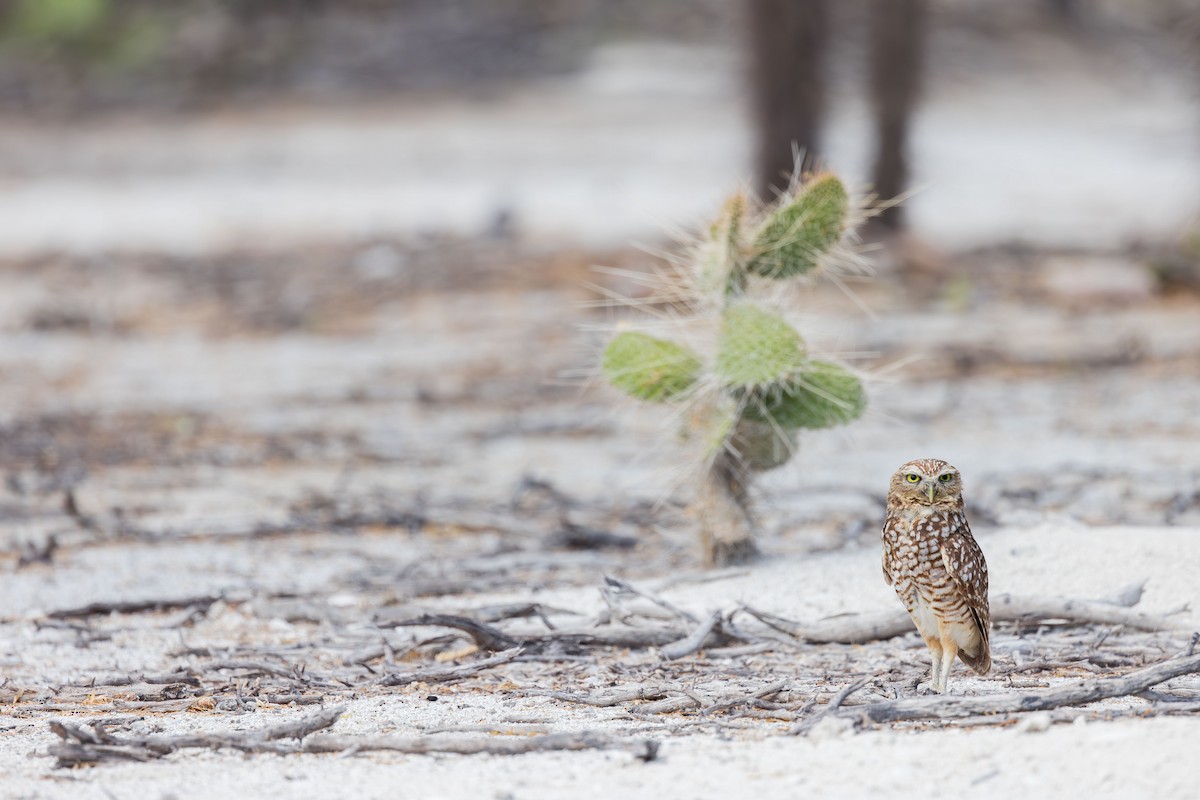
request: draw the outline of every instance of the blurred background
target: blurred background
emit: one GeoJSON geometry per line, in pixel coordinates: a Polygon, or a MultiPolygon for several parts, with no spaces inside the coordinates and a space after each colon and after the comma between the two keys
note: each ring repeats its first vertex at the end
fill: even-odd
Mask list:
{"type": "MultiPolygon", "coordinates": [[[[766,551],[873,545],[887,475],[905,459],[934,454],[962,467],[982,527],[1060,519],[1096,524],[1200,524],[1200,17],[1194,0],[459,0],[6,0],[0,7],[0,348],[0,542],[23,565],[46,560],[63,543],[168,541],[205,534],[243,540],[329,530],[429,536],[420,547],[459,549],[650,549],[661,566],[698,558],[662,467],[662,417],[570,376],[588,372],[598,355],[589,327],[607,321],[585,282],[629,293],[635,284],[590,267],[652,268],[651,251],[711,218],[728,192],[746,185],[769,197],[797,146],[861,188],[908,199],[868,231],[879,273],[852,298],[833,288],[816,289],[802,328],[873,375],[869,417],[846,429],[808,435],[799,456],[763,484],[766,551]]],[[[237,568],[223,562],[174,581],[228,581],[237,568]]],[[[344,546],[305,539],[296,559],[344,546]]]]}

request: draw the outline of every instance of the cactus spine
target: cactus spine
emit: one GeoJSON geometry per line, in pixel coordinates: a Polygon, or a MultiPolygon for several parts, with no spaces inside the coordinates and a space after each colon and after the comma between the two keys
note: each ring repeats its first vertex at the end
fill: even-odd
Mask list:
{"type": "Polygon", "coordinates": [[[603,374],[613,386],[642,401],[691,404],[684,418],[684,438],[702,448],[703,464],[698,495],[694,505],[710,563],[731,563],[744,560],[756,553],[747,490],[754,475],[786,463],[795,451],[798,431],[848,423],[862,414],[866,401],[860,380],[838,362],[813,358],[799,332],[763,297],[781,282],[805,279],[837,256],[851,227],[851,202],[841,181],[829,172],[798,183],[776,202],[764,208],[754,207],[742,193],[733,195],[682,264],[678,277],[686,303],[698,322],[714,326],[714,352],[703,355],[689,346],[634,331],[619,332],[607,345],[602,360],[603,374]]]}

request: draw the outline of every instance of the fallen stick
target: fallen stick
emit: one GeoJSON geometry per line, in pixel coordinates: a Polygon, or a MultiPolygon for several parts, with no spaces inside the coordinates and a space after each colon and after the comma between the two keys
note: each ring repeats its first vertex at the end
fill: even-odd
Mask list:
{"type": "Polygon", "coordinates": [[[485,651],[496,652],[519,646],[521,641],[506,634],[494,627],[465,616],[437,614],[425,614],[418,617],[400,620],[375,622],[380,627],[448,627],[463,631],[469,635],[476,646],[485,651]]]}
{"type": "Polygon", "coordinates": [[[642,706],[628,709],[630,713],[640,717],[686,710],[694,708],[701,710],[701,714],[706,716],[720,710],[750,701],[769,697],[780,692],[788,685],[789,681],[780,681],[761,688],[748,695],[727,696],[714,701],[704,701],[694,693],[682,688],[670,690],[680,692],[680,695],[665,698],[642,706]]]}
{"type": "Polygon", "coordinates": [[[750,705],[763,702],[767,698],[777,694],[788,688],[790,681],[785,679],[769,685],[758,690],[751,694],[724,699],[711,704],[703,708],[700,713],[706,716],[742,705],[750,705]]]}
{"type": "Polygon", "coordinates": [[[667,646],[679,640],[683,630],[673,627],[657,627],[637,628],[625,626],[603,626],[579,630],[556,630],[545,634],[509,635],[494,627],[466,617],[454,615],[423,615],[417,618],[376,622],[381,627],[427,626],[432,627],[448,627],[466,632],[481,650],[510,649],[521,646],[528,655],[570,653],[588,647],[618,647],[641,648],[667,646]]]}
{"type": "MultiPolygon", "coordinates": [[[[1143,613],[1106,602],[1050,597],[1025,597],[1001,594],[991,598],[991,615],[994,622],[1061,619],[1078,624],[1113,624],[1146,631],[1183,630],[1180,625],[1163,617],[1143,613]]],[[[892,638],[915,631],[911,619],[904,610],[871,614],[847,614],[807,624],[800,623],[747,606],[741,606],[743,610],[771,627],[808,642],[855,644],[892,638]]]]}
{"type": "Polygon", "coordinates": [[[844,686],[830,701],[829,704],[816,713],[803,720],[791,729],[790,734],[795,735],[806,735],[822,720],[838,710],[850,696],[865,686],[870,680],[872,676],[863,676],[844,686]]]}
{"type": "Polygon", "coordinates": [[[949,696],[918,697],[872,703],[839,712],[843,716],[861,718],[877,723],[883,723],[927,719],[942,719],[993,714],[1008,714],[1082,705],[1100,700],[1138,694],[1175,677],[1200,672],[1200,655],[1179,656],[1119,677],[1084,680],[1074,684],[1044,691],[1021,694],[1008,693],[978,697],[949,696]]]}
{"type": "Polygon", "coordinates": [[[530,696],[546,697],[564,702],[573,703],[595,707],[609,707],[637,700],[657,700],[665,697],[665,690],[657,687],[640,686],[632,690],[604,695],[582,695],[569,692],[549,691],[534,691],[521,693],[530,696]]]}
{"type": "Polygon", "coordinates": [[[455,680],[475,674],[495,666],[513,661],[523,652],[522,648],[514,647],[487,658],[465,664],[448,667],[439,667],[387,673],[378,680],[378,685],[389,686],[397,686],[417,682],[435,683],[455,680]]]}
{"type": "Polygon", "coordinates": [[[134,674],[121,674],[105,676],[93,676],[85,681],[62,684],[64,686],[76,688],[111,687],[118,687],[142,684],[162,685],[167,684],[184,684],[192,686],[200,686],[200,679],[192,669],[182,669],[173,673],[158,675],[134,674]]]}
{"type": "Polygon", "coordinates": [[[604,579],[606,586],[601,589],[603,596],[607,599],[615,600],[622,594],[628,594],[641,597],[685,621],[694,624],[701,622],[694,614],[667,601],[655,594],[637,587],[620,579],[606,575],[604,579]]]}
{"type": "Polygon", "coordinates": [[[643,761],[655,760],[659,742],[613,737],[591,731],[531,736],[485,736],[459,737],[442,735],[365,737],[326,734],[312,735],[332,726],[346,709],[340,706],[258,731],[238,734],[194,734],[178,736],[120,737],[109,734],[102,723],[85,726],[62,720],[50,722],[50,728],[63,742],[49,746],[45,754],[57,758],[57,766],[64,767],[113,761],[151,761],[184,749],[234,749],[244,752],[283,754],[387,751],[418,755],[437,753],[513,755],[522,753],[600,749],[627,750],[643,761]],[[296,743],[281,741],[296,738],[296,743]]]}
{"type": "Polygon", "coordinates": [[[1052,597],[1021,597],[1008,594],[1000,594],[991,599],[992,618],[999,621],[1064,619],[1075,623],[1119,625],[1138,630],[1151,631],[1183,630],[1179,624],[1160,616],[1147,614],[1104,602],[1052,597]]]}
{"type": "Polygon", "coordinates": [[[596,732],[582,732],[527,736],[454,737],[441,735],[414,737],[391,736],[367,737],[326,734],[310,737],[297,752],[310,753],[353,753],[373,751],[387,751],[418,755],[435,753],[513,755],[537,752],[594,750],[628,750],[640,760],[651,761],[657,757],[659,742],[652,740],[630,740],[624,737],[612,737],[596,732]]]}
{"type": "Polygon", "coordinates": [[[706,704],[692,696],[685,693],[676,696],[670,697],[638,707],[628,709],[630,713],[639,716],[646,716],[665,713],[671,713],[691,708],[702,708],[706,704]]]}
{"type": "Polygon", "coordinates": [[[96,602],[80,607],[51,611],[46,616],[52,619],[65,619],[117,613],[129,614],[150,611],[160,611],[194,607],[206,609],[222,598],[217,596],[206,595],[181,598],[111,602],[96,602]]]}
{"type": "Polygon", "coordinates": [[[706,620],[697,626],[693,632],[683,639],[665,645],[660,648],[661,655],[668,660],[673,660],[685,657],[700,650],[713,633],[714,629],[720,624],[722,617],[721,612],[713,612],[706,620]]]}
{"type": "Polygon", "coordinates": [[[82,701],[75,703],[20,704],[19,709],[24,712],[71,713],[95,713],[109,711],[126,711],[149,710],[155,713],[172,713],[189,709],[202,699],[200,696],[174,700],[140,701],[116,699],[106,703],[93,703],[82,701]]]}
{"type": "Polygon", "coordinates": [[[265,662],[245,660],[240,661],[228,660],[205,665],[207,670],[241,670],[251,674],[268,675],[291,679],[297,678],[299,674],[296,668],[286,664],[270,664],[265,662]]]}
{"type": "Polygon", "coordinates": [[[60,767],[111,761],[147,761],[157,759],[182,749],[218,749],[229,748],[249,752],[296,752],[298,745],[279,744],[279,740],[293,738],[299,740],[316,732],[332,726],[346,709],[344,705],[320,711],[302,718],[252,732],[231,734],[193,734],[178,736],[119,737],[109,734],[102,722],[86,726],[63,720],[50,721],[50,728],[63,742],[49,746],[46,754],[55,757],[60,767]]]}

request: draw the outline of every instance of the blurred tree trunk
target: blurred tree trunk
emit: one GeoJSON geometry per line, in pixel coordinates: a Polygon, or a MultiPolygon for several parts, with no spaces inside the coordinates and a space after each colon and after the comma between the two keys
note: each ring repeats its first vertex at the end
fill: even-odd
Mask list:
{"type": "Polygon", "coordinates": [[[726,566],[746,563],[753,560],[759,553],[756,543],[757,527],[751,511],[746,485],[746,470],[730,452],[724,451],[717,455],[712,465],[705,473],[691,511],[699,527],[706,560],[710,566],[726,566]]]}
{"type": "Polygon", "coordinates": [[[794,167],[793,147],[799,147],[805,155],[805,168],[816,153],[824,97],[822,67],[829,18],[827,0],[747,0],[748,27],[755,121],[758,139],[755,172],[757,189],[762,196],[770,197],[772,188],[784,188],[794,167]]]}
{"type": "MultiPolygon", "coordinates": [[[[871,92],[878,136],[873,182],[874,188],[881,198],[889,199],[903,193],[908,177],[908,137],[911,117],[919,94],[926,22],[926,0],[871,0],[870,38],[871,42],[871,92]]],[[[892,207],[879,216],[880,223],[893,228],[900,227],[902,220],[900,207],[892,207]]]]}
{"type": "Polygon", "coordinates": [[[1079,11],[1077,0],[1047,0],[1047,4],[1052,14],[1061,22],[1067,24],[1072,24],[1078,21],[1079,11]]]}

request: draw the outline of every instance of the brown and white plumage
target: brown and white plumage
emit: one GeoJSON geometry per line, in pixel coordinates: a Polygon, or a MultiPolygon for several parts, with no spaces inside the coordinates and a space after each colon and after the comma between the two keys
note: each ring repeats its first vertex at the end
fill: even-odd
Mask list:
{"type": "Polygon", "coordinates": [[[991,666],[989,633],[988,574],[986,561],[970,530],[964,511],[961,476],[956,468],[938,459],[918,459],[905,464],[892,476],[883,531],[883,577],[896,591],[930,650],[932,658],[932,690],[943,693],[956,655],[979,674],[986,674],[991,666]]]}

